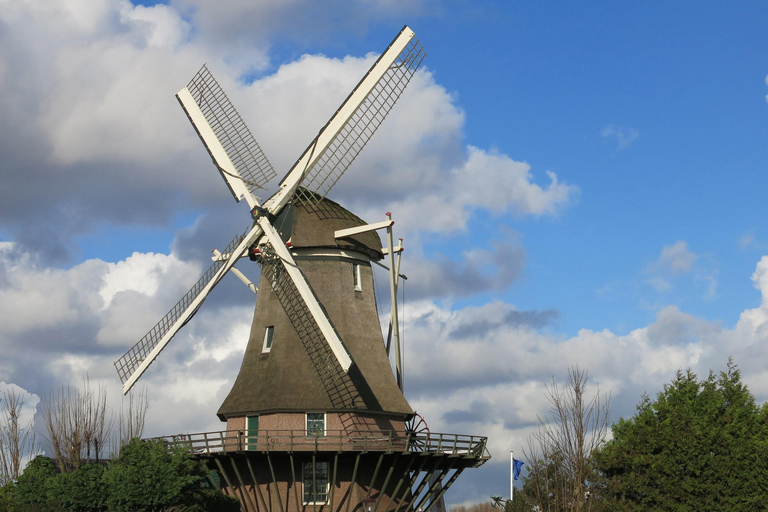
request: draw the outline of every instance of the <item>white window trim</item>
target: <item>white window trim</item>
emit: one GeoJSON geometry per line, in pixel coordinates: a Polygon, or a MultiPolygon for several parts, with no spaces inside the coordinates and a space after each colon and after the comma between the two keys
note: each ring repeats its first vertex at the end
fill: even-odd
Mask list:
{"type": "Polygon", "coordinates": [[[357,263],[352,263],[353,267],[353,273],[354,291],[362,291],[361,273],[360,269],[361,265],[357,263]]]}
{"type": "Polygon", "coordinates": [[[266,326],[265,333],[263,341],[262,353],[269,353],[274,345],[274,326],[266,326]],[[268,347],[268,343],[270,336],[270,329],[272,334],[271,339],[271,343],[268,347]]]}
{"type": "Polygon", "coordinates": [[[305,434],[308,436],[314,436],[317,434],[310,433],[308,427],[308,420],[309,422],[308,415],[311,414],[323,414],[323,431],[322,435],[324,438],[327,434],[327,413],[323,412],[322,413],[318,412],[306,412],[305,415],[305,434]]]}

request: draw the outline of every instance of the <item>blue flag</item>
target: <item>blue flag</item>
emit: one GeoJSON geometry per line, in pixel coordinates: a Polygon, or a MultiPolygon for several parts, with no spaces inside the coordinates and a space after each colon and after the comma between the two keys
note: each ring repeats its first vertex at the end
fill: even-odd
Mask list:
{"type": "Polygon", "coordinates": [[[513,476],[514,480],[518,480],[520,475],[521,468],[524,463],[521,461],[513,458],[513,476]]]}

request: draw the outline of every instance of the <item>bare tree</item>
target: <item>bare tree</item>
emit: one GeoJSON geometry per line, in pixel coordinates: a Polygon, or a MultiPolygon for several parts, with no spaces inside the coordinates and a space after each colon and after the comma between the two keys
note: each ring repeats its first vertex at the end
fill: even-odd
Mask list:
{"type": "Polygon", "coordinates": [[[546,396],[551,405],[550,414],[543,419],[539,418],[539,428],[528,440],[528,447],[522,451],[528,461],[529,472],[524,489],[527,499],[534,504],[543,512],[562,512],[597,511],[600,507],[599,501],[591,498],[590,480],[591,472],[590,462],[593,453],[604,441],[609,428],[610,396],[601,395],[599,388],[591,398],[587,397],[588,373],[576,367],[569,369],[567,386],[559,387],[553,379],[552,384],[546,388],[546,396]]]}
{"type": "Polygon", "coordinates": [[[39,450],[37,445],[33,419],[22,426],[21,415],[24,404],[23,394],[9,388],[0,394],[0,487],[19,477],[25,460],[37,454],[39,450]]]}
{"type": "Polygon", "coordinates": [[[83,379],[83,388],[79,389],[68,384],[62,386],[58,392],[51,391],[44,401],[43,418],[52,453],[57,465],[62,472],[71,472],[80,467],[84,461],[90,460],[93,449],[97,459],[109,440],[112,421],[110,412],[107,406],[106,389],[100,385],[96,389],[92,388],[88,376],[83,379]]]}
{"type": "Polygon", "coordinates": [[[146,388],[142,388],[136,392],[134,387],[123,400],[118,420],[117,439],[112,448],[117,452],[133,438],[142,436],[144,430],[145,424],[146,413],[148,409],[148,402],[146,388]]]}

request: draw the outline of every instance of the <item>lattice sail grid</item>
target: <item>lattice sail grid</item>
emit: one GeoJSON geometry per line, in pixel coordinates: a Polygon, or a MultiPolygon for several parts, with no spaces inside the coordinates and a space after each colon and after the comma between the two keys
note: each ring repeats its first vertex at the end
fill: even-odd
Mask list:
{"type": "Polygon", "coordinates": [[[187,85],[188,89],[201,110],[205,118],[248,188],[253,194],[257,190],[264,187],[276,174],[270,163],[239,114],[206,66],[204,65],[187,85]]]}
{"type": "Polygon", "coordinates": [[[354,160],[395,104],[426,55],[418,40],[414,36],[408,44],[347,121],[302,182],[303,188],[316,193],[311,195],[299,189],[296,195],[310,204],[316,204],[323,199],[354,160]]]}
{"type": "Polygon", "coordinates": [[[346,409],[364,406],[355,386],[334,355],[322,332],[284,266],[282,261],[269,245],[262,246],[262,256],[259,260],[262,265],[262,276],[269,277],[272,290],[289,318],[334,408],[339,409],[346,409]]]}
{"type": "MultiPolygon", "coordinates": [[[[126,382],[134,373],[155,347],[188,308],[193,301],[200,293],[205,286],[209,284],[219,270],[226,263],[223,261],[215,261],[203,275],[185,295],[145,336],[114,363],[122,383],[126,382]]],[[[237,235],[229,244],[225,250],[224,254],[231,254],[242,240],[244,235],[237,235]]]]}

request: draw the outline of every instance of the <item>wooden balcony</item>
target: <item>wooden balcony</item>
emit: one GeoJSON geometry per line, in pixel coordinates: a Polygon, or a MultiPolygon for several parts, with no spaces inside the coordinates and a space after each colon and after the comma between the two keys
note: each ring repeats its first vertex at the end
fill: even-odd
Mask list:
{"type": "Polygon", "coordinates": [[[184,446],[191,452],[202,455],[226,452],[245,452],[249,451],[266,453],[277,452],[291,453],[296,452],[420,452],[426,454],[438,454],[478,459],[484,461],[491,457],[486,448],[487,438],[478,436],[436,433],[406,435],[385,431],[367,431],[351,434],[345,431],[326,431],[324,435],[310,434],[303,430],[280,430],[258,431],[254,436],[245,431],[230,430],[189,434],[183,434],[154,438],[162,440],[173,446],[184,446]]]}

